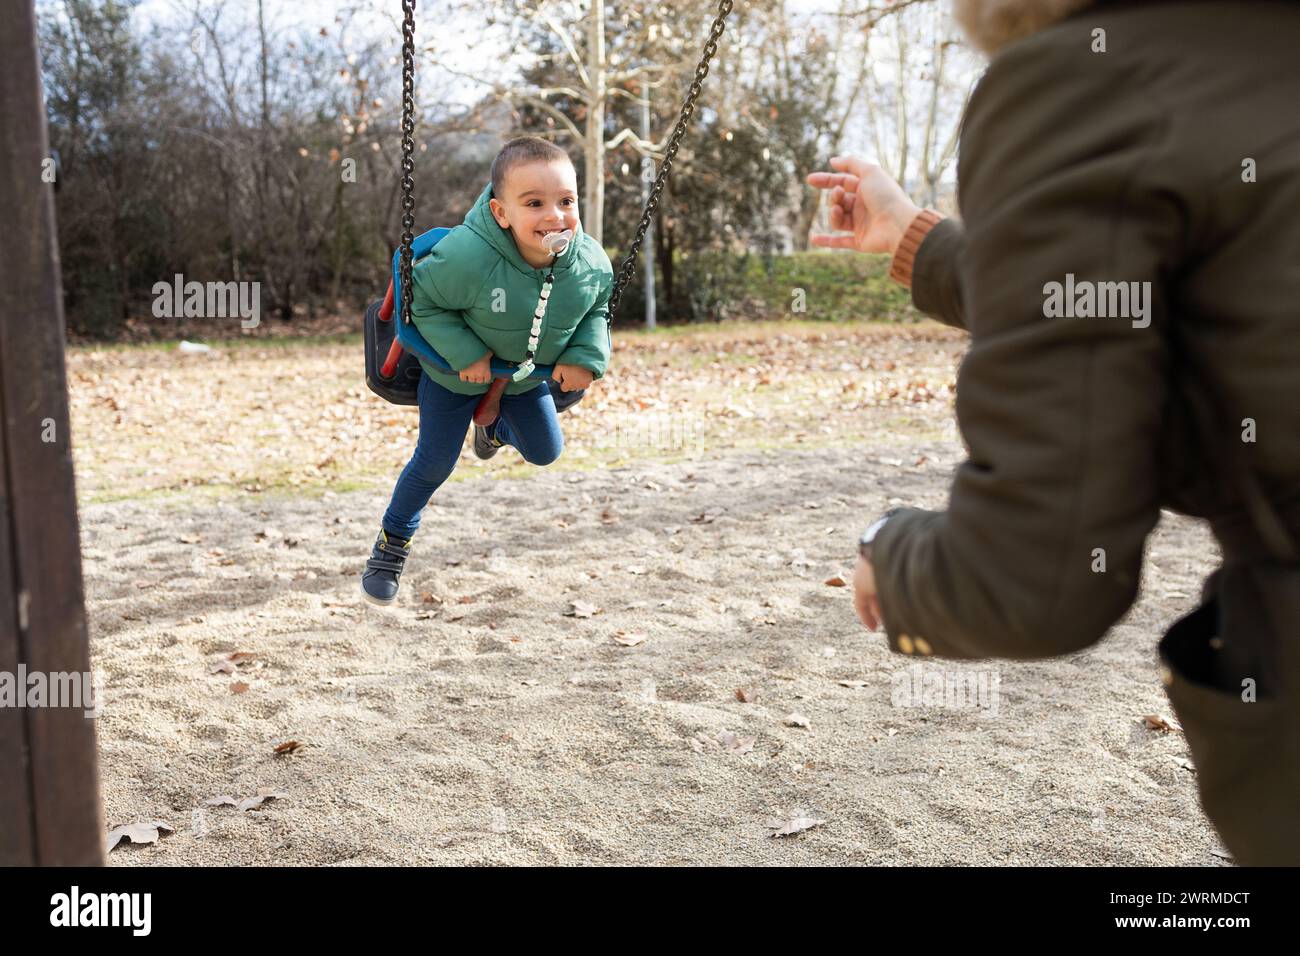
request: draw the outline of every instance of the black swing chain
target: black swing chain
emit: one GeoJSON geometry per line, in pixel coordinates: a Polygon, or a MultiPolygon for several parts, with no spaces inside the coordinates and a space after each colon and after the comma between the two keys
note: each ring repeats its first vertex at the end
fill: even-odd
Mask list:
{"type": "Polygon", "coordinates": [[[689,121],[694,112],[696,101],[702,90],[702,82],[708,75],[710,62],[717,52],[717,46],[725,28],[725,21],[733,7],[733,0],[719,0],[718,13],[713,23],[700,60],[677,122],[666,148],[660,168],[653,185],[634,238],[625,257],[621,263],[608,306],[608,322],[612,326],[622,294],[635,273],[638,253],[660,200],[660,196],[670,174],[674,158],[689,121]]]}
{"type": "Polygon", "coordinates": [[[401,154],[402,226],[399,268],[401,291],[400,311],[402,324],[409,323],[412,298],[412,250],[414,219],[413,177],[414,87],[414,25],[415,0],[401,0],[404,13],[402,56],[402,85],[401,154]]]}

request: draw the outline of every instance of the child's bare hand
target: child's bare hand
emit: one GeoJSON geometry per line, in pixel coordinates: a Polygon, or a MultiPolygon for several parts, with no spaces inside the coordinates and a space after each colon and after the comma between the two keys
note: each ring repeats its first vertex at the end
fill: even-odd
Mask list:
{"type": "Polygon", "coordinates": [[[553,379],[559,383],[562,391],[567,392],[582,390],[590,386],[594,377],[592,371],[580,366],[559,364],[554,367],[553,379]]]}
{"type": "Polygon", "coordinates": [[[460,371],[459,376],[461,380],[470,383],[490,383],[492,379],[491,360],[493,353],[490,351],[471,365],[460,371]]]}
{"type": "Polygon", "coordinates": [[[888,253],[892,255],[911,222],[922,210],[911,202],[896,182],[877,165],[856,157],[833,157],[829,163],[836,172],[814,172],[807,177],[808,184],[818,188],[830,190],[830,224],[832,231],[852,233],[848,235],[815,234],[811,238],[812,245],[835,248],[851,248],[866,253],[888,253]]]}

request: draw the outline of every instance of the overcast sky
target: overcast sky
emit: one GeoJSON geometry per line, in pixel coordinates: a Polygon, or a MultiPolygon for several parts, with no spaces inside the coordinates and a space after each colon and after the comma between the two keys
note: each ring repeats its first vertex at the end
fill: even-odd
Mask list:
{"type": "MultiPolygon", "coordinates": [[[[265,14],[272,29],[330,29],[336,26],[335,18],[344,10],[361,10],[351,22],[351,29],[358,40],[375,36],[390,36],[394,55],[399,52],[401,7],[400,0],[265,0],[265,14]]],[[[447,0],[430,0],[416,7],[416,39],[421,45],[459,35],[475,38],[479,42],[462,44],[438,43],[444,60],[451,68],[483,77],[487,65],[495,62],[505,64],[502,48],[491,49],[492,39],[484,35],[483,28],[470,13],[462,25],[447,21],[447,0]]],[[[179,21],[188,25],[190,18],[186,10],[192,8],[194,0],[143,0],[136,9],[140,25],[153,24],[165,26],[179,21]]],[[[257,0],[227,0],[227,9],[222,23],[256,22],[257,0]]],[[[835,8],[840,0],[788,0],[788,9],[802,15],[835,8]]],[[[484,91],[482,86],[466,81],[452,97],[467,106],[477,101],[484,91]]]]}

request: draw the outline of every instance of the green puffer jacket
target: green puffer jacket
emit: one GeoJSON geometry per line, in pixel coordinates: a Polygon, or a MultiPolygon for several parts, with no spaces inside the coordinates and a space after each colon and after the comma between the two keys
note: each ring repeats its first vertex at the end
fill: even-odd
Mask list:
{"type": "MultiPolygon", "coordinates": [[[[502,360],[520,362],[525,359],[532,320],[547,270],[530,267],[519,252],[511,233],[497,225],[488,205],[493,193],[489,182],[462,223],[447,234],[413,270],[412,321],[428,343],[458,371],[468,367],[489,351],[502,360]]],[[[569,364],[588,368],[597,379],[604,375],[610,358],[606,311],[613,280],[611,263],[600,245],[578,227],[571,243],[555,265],[555,277],[535,356],[538,365],[569,364]]],[[[481,394],[489,388],[486,384],[467,383],[422,361],[425,373],[443,387],[460,394],[481,394]]],[[[534,378],[508,385],[507,395],[531,390],[545,380],[534,378]]]]}

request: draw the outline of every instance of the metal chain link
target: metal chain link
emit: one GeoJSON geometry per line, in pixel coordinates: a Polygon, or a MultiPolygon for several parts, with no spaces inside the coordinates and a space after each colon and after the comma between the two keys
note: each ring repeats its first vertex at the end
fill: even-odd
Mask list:
{"type": "Polygon", "coordinates": [[[414,219],[413,177],[414,85],[414,28],[415,0],[402,0],[404,15],[403,29],[402,70],[403,90],[402,94],[401,149],[402,230],[399,269],[401,288],[401,322],[409,323],[412,298],[412,250],[414,219]]]}
{"type": "Polygon", "coordinates": [[[608,304],[608,322],[612,325],[623,292],[635,273],[637,256],[659,202],[660,196],[670,174],[673,161],[688,123],[694,112],[696,101],[702,90],[702,82],[708,76],[710,62],[717,52],[717,44],[725,29],[725,21],[733,7],[733,0],[719,0],[717,14],[676,125],[668,143],[660,169],[653,185],[633,241],[626,256],[621,263],[616,281],[608,304]]]}

